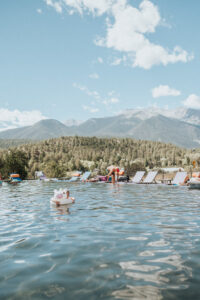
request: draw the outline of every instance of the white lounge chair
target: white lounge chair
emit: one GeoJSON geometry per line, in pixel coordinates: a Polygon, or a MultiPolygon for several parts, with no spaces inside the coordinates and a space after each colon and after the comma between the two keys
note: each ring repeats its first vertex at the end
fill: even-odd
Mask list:
{"type": "Polygon", "coordinates": [[[92,172],[87,171],[89,172],[85,172],[81,177],[81,181],[85,181],[90,177],[91,173],[92,172]]]}
{"type": "Polygon", "coordinates": [[[140,183],[145,173],[144,171],[137,171],[133,179],[132,178],[132,183],[140,183]]]}
{"type": "Polygon", "coordinates": [[[69,182],[75,182],[79,180],[81,178],[78,176],[73,176],[70,180],[69,178],[69,182]]]}
{"type": "Polygon", "coordinates": [[[183,184],[187,176],[187,172],[177,172],[174,178],[171,183],[173,184],[171,185],[178,185],[183,184]]]}
{"type": "Polygon", "coordinates": [[[79,180],[80,179],[80,175],[83,173],[81,171],[77,171],[73,174],[75,175],[71,177],[73,178],[69,179],[69,182],[75,182],[79,180]]]}
{"type": "Polygon", "coordinates": [[[155,183],[155,178],[158,172],[159,171],[150,171],[147,175],[145,179],[144,179],[142,183],[148,184],[155,183]]]}

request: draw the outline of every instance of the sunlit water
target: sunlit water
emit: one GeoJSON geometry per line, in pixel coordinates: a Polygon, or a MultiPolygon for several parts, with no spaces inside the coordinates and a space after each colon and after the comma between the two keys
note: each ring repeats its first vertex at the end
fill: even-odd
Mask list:
{"type": "Polygon", "coordinates": [[[155,185],[136,185],[128,184],[114,185],[110,184],[56,183],[30,182],[24,182],[18,186],[11,186],[4,184],[0,189],[0,299],[200,299],[200,191],[191,191],[186,187],[179,187],[155,185]],[[71,195],[76,196],[76,203],[68,207],[57,208],[50,206],[50,199],[54,189],[60,187],[70,187],[71,195]]]}

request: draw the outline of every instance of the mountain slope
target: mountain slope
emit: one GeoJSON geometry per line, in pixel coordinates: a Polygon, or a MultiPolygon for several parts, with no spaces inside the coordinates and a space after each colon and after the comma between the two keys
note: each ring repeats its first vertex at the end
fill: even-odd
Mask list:
{"type": "Polygon", "coordinates": [[[190,120],[196,120],[196,123],[199,124],[197,121],[200,120],[200,111],[192,110],[182,110],[176,118],[162,115],[152,109],[151,111],[130,111],[126,114],[122,114],[117,116],[102,118],[93,118],[86,121],[77,126],[67,126],[60,122],[52,119],[47,120],[43,120],[31,126],[4,131],[0,133],[0,138],[5,139],[25,139],[40,140],[63,136],[71,136],[75,135],[84,136],[111,137],[129,137],[137,139],[157,141],[169,142],[182,147],[192,148],[196,148],[200,146],[200,126],[192,124],[190,120]]]}
{"type": "Polygon", "coordinates": [[[40,140],[69,135],[71,134],[71,130],[59,121],[51,119],[45,119],[47,120],[43,120],[36,123],[32,126],[28,126],[20,128],[13,129],[1,132],[0,133],[0,138],[9,139],[23,139],[40,140]]]}
{"type": "Polygon", "coordinates": [[[136,118],[126,119],[122,116],[118,116],[103,118],[96,118],[90,119],[75,128],[75,132],[77,135],[86,136],[126,136],[128,131],[130,127],[134,126],[139,122],[141,121],[136,118]]]}
{"type": "Polygon", "coordinates": [[[200,127],[181,121],[175,119],[169,118],[159,115],[143,121],[136,126],[131,132],[129,131],[130,136],[137,139],[141,139],[157,141],[164,142],[168,143],[169,142],[180,146],[189,148],[196,147],[200,147],[200,127]]]}
{"type": "Polygon", "coordinates": [[[169,142],[177,145],[183,147],[191,148],[200,146],[200,127],[195,125],[184,122],[177,119],[170,118],[160,115],[158,115],[142,120],[138,118],[132,117],[127,118],[121,115],[122,116],[118,116],[110,118],[95,119],[91,119],[82,124],[76,128],[76,134],[84,136],[121,137],[129,137],[137,139],[159,141],[165,142],[169,142]]]}

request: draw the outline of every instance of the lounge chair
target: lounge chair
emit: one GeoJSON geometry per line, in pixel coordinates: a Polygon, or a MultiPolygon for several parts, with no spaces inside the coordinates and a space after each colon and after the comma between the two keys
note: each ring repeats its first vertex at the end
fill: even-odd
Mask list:
{"type": "Polygon", "coordinates": [[[155,183],[155,178],[158,172],[159,171],[150,171],[147,175],[145,179],[144,179],[142,183],[148,184],[155,183]]]}
{"type": "Polygon", "coordinates": [[[77,176],[73,176],[70,180],[69,178],[69,182],[74,182],[79,181],[77,180],[81,178],[77,176]]]}
{"type": "Polygon", "coordinates": [[[85,181],[90,177],[91,173],[92,172],[87,171],[89,172],[85,172],[81,177],[81,181],[85,181]]]}
{"type": "Polygon", "coordinates": [[[187,172],[177,172],[174,178],[171,183],[173,184],[171,185],[178,185],[183,184],[187,176],[187,172]]]}
{"type": "Polygon", "coordinates": [[[68,182],[75,182],[79,180],[80,178],[81,173],[83,172],[80,171],[78,171],[74,173],[71,179],[68,180],[68,182]]]}
{"type": "Polygon", "coordinates": [[[144,171],[137,171],[134,177],[131,182],[134,183],[140,183],[145,173],[144,171]]]}

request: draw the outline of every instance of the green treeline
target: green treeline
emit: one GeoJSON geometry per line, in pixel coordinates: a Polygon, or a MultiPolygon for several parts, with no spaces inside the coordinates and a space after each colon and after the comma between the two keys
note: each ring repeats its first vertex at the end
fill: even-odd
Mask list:
{"type": "Polygon", "coordinates": [[[128,138],[114,138],[78,137],[63,137],[44,141],[33,144],[22,145],[6,150],[0,148],[0,171],[5,178],[11,172],[19,172],[23,177],[34,178],[35,171],[41,170],[49,177],[65,177],[68,172],[76,170],[88,170],[93,171],[98,169],[100,174],[106,174],[106,166],[114,164],[125,168],[126,173],[132,175],[134,171],[156,168],[177,166],[180,167],[191,167],[193,159],[200,165],[200,154],[199,150],[189,150],[177,147],[175,145],[158,142],[136,140],[128,138]]]}
{"type": "Polygon", "coordinates": [[[37,141],[22,139],[0,139],[0,148],[2,148],[6,149],[12,147],[16,147],[20,145],[27,144],[32,144],[37,142],[37,141]]]}
{"type": "Polygon", "coordinates": [[[28,159],[27,154],[23,151],[16,149],[12,149],[14,150],[9,150],[5,153],[3,153],[3,156],[1,151],[0,158],[0,173],[3,177],[4,178],[8,178],[11,173],[19,173],[22,179],[26,179],[28,174],[29,167],[28,163],[28,159]]]}

